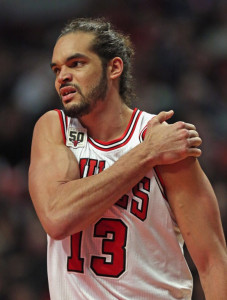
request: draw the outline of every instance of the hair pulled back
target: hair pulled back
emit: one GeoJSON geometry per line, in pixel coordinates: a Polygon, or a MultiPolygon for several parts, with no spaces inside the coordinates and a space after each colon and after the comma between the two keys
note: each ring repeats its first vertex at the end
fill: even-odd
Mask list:
{"type": "Polygon", "coordinates": [[[97,18],[93,19],[89,18],[79,18],[73,20],[66,25],[62,30],[60,35],[58,39],[65,35],[70,33],[74,33],[78,31],[90,33],[93,33],[95,37],[91,46],[91,50],[99,56],[101,60],[104,68],[106,67],[108,62],[115,57],[120,57],[122,60],[124,65],[119,84],[119,93],[123,101],[128,105],[130,104],[131,100],[135,97],[133,80],[132,73],[132,62],[134,54],[134,50],[131,42],[129,36],[128,36],[113,28],[113,25],[104,18],[97,18]]]}

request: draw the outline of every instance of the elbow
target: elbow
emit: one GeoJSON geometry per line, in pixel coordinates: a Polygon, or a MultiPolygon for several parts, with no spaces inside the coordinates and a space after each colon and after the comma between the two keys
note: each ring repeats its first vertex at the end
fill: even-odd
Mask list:
{"type": "Polygon", "coordinates": [[[196,264],[201,280],[203,278],[205,278],[214,272],[219,273],[219,272],[222,273],[221,269],[225,270],[225,274],[227,270],[227,257],[226,248],[221,245],[221,243],[219,248],[218,246],[215,252],[210,254],[210,255],[205,256],[206,258],[207,259],[203,259],[202,262],[196,264]]]}
{"type": "Polygon", "coordinates": [[[75,217],[71,218],[68,214],[67,216],[60,214],[55,211],[56,212],[50,212],[50,211],[42,218],[41,222],[47,234],[52,238],[56,240],[62,240],[69,236],[70,236],[84,229],[82,226],[81,221],[78,220],[80,219],[75,217]]]}
{"type": "Polygon", "coordinates": [[[57,207],[57,205],[54,205],[54,201],[50,201],[48,202],[52,204],[50,205],[45,205],[42,209],[36,210],[39,217],[41,223],[46,233],[53,239],[58,240],[62,240],[69,236],[75,234],[83,229],[82,227],[83,225],[83,221],[81,221],[81,214],[79,213],[75,213],[71,211],[65,210],[57,207]]]}
{"type": "Polygon", "coordinates": [[[65,231],[60,230],[62,229],[55,226],[48,226],[45,230],[46,232],[52,239],[57,240],[62,240],[68,236],[63,232],[65,231]]]}
{"type": "Polygon", "coordinates": [[[56,240],[61,240],[71,235],[70,234],[68,231],[67,225],[64,221],[48,216],[49,217],[45,217],[42,221],[42,224],[46,233],[53,239],[56,240]]]}

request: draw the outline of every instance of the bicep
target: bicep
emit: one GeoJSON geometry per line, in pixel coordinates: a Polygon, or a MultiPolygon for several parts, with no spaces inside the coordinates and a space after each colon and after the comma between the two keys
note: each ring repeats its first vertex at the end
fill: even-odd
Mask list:
{"type": "Polygon", "coordinates": [[[45,118],[36,124],[33,135],[31,154],[31,161],[29,171],[29,191],[36,210],[39,217],[48,210],[48,205],[51,205],[51,200],[57,192],[59,186],[62,184],[79,178],[79,167],[76,159],[70,149],[65,146],[61,134],[60,126],[57,118],[50,120],[45,120],[45,118]]]}
{"type": "Polygon", "coordinates": [[[35,153],[31,155],[31,162],[29,170],[29,185],[31,193],[35,192],[32,198],[40,198],[45,192],[45,196],[49,196],[55,192],[60,184],[62,184],[79,178],[79,169],[78,164],[73,154],[69,149],[64,146],[58,146],[53,146],[43,147],[43,151],[40,151],[39,155],[35,155],[35,153]]]}
{"type": "Polygon", "coordinates": [[[216,197],[212,187],[208,179],[201,168],[198,162],[195,158],[189,158],[174,165],[164,166],[159,166],[158,168],[165,183],[166,194],[177,221],[189,251],[197,267],[203,268],[203,264],[213,255],[225,247],[225,241],[221,223],[220,214],[216,197]]]}

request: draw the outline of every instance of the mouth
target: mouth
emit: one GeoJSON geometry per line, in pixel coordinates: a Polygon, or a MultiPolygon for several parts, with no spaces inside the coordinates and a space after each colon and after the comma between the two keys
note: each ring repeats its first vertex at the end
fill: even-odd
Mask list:
{"type": "Polygon", "coordinates": [[[76,88],[72,86],[67,86],[60,88],[60,95],[62,99],[63,102],[66,103],[70,102],[73,98],[74,96],[77,92],[76,88]]]}

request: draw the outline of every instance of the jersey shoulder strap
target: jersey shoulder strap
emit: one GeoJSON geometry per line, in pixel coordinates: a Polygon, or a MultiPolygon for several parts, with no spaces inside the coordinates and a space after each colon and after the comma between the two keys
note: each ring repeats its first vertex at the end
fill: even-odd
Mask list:
{"type": "Polygon", "coordinates": [[[66,145],[66,139],[68,124],[69,118],[65,115],[63,111],[58,109],[55,109],[55,112],[56,110],[58,114],[61,127],[62,134],[63,136],[64,142],[66,145]]]}

